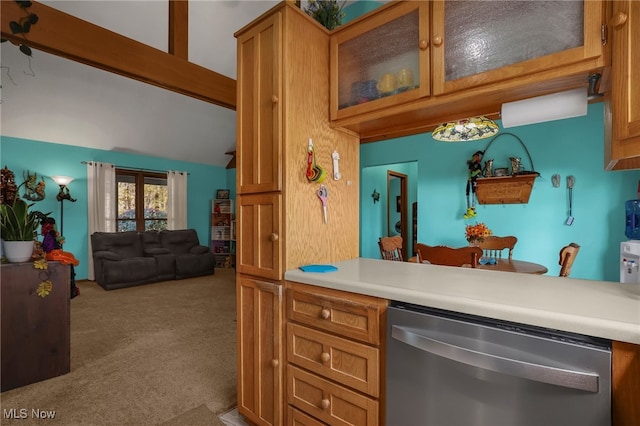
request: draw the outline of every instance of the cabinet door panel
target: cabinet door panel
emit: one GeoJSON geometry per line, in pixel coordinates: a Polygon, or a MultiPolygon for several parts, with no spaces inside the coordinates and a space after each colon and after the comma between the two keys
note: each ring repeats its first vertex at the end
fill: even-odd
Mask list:
{"type": "Polygon", "coordinates": [[[613,15],[611,31],[612,43],[612,90],[611,94],[612,136],[610,151],[610,158],[607,158],[607,168],[619,169],[634,168],[640,168],[640,104],[640,57],[638,53],[640,48],[640,1],[615,1],[613,5],[613,15]]]}
{"type": "Polygon", "coordinates": [[[238,193],[246,193],[265,192],[281,190],[281,116],[282,112],[281,99],[281,13],[276,13],[257,25],[249,32],[243,34],[238,37],[238,56],[237,79],[242,82],[237,89],[237,169],[238,193]]]}
{"type": "Polygon", "coordinates": [[[237,213],[238,221],[237,237],[239,242],[237,246],[237,257],[236,262],[238,272],[277,280],[281,278],[282,271],[281,260],[281,243],[280,229],[281,219],[280,215],[281,195],[276,193],[268,194],[240,195],[238,199],[237,213]]]}
{"type": "Polygon", "coordinates": [[[360,22],[335,33],[331,39],[331,119],[337,119],[370,111],[427,96],[430,92],[428,37],[429,19],[427,2],[401,2],[383,11],[373,13],[368,20],[360,22]]]}
{"type": "Polygon", "coordinates": [[[282,286],[276,283],[261,281],[239,275],[237,279],[238,345],[238,408],[240,413],[258,425],[279,425],[282,421],[282,383],[283,347],[281,335],[282,325],[282,286]]]}
{"type": "Polygon", "coordinates": [[[472,1],[439,1],[433,2],[433,28],[432,39],[441,38],[445,41],[440,46],[433,46],[433,91],[436,95],[461,90],[480,85],[517,77],[584,61],[589,68],[595,65],[590,61],[603,55],[601,36],[601,27],[604,22],[602,1],[553,1],[515,2],[493,1],[482,2],[472,1]]]}

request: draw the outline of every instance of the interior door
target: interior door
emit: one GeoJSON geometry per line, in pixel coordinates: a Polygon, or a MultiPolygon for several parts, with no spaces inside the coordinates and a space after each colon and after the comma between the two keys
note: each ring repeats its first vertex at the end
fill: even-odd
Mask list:
{"type": "Polygon", "coordinates": [[[406,174],[388,170],[387,173],[388,190],[387,203],[387,227],[389,236],[401,235],[403,240],[403,255],[407,260],[411,255],[408,249],[409,245],[408,224],[408,188],[407,182],[408,178],[406,174]]]}

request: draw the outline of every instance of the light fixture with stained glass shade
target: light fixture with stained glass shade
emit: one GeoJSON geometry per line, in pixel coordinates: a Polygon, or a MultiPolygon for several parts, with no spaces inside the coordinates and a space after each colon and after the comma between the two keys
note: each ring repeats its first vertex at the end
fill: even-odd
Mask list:
{"type": "Polygon", "coordinates": [[[433,130],[432,135],[433,139],[446,142],[460,142],[473,141],[491,137],[495,135],[499,132],[499,126],[492,120],[484,116],[478,116],[441,124],[433,130]]]}

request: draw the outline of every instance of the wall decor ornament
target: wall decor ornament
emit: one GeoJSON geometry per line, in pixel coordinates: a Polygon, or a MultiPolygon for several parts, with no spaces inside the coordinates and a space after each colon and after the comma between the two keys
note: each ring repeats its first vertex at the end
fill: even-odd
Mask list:
{"type": "Polygon", "coordinates": [[[46,186],[44,178],[42,176],[40,182],[38,182],[37,172],[31,175],[27,169],[23,174],[25,180],[21,186],[24,185],[24,191],[23,198],[24,198],[30,201],[42,201],[45,197],[45,188],[46,186]]]}
{"type": "Polygon", "coordinates": [[[375,188],[373,192],[371,195],[373,199],[373,202],[374,204],[380,200],[380,194],[375,188]]]}

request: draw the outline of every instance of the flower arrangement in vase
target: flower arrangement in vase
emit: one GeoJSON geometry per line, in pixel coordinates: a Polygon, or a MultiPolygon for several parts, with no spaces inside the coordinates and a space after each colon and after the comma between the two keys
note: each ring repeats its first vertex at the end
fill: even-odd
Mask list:
{"type": "Polygon", "coordinates": [[[465,230],[465,237],[469,244],[473,246],[477,246],[480,242],[484,241],[484,238],[492,235],[492,231],[483,223],[477,223],[473,225],[466,225],[465,230]]]}

